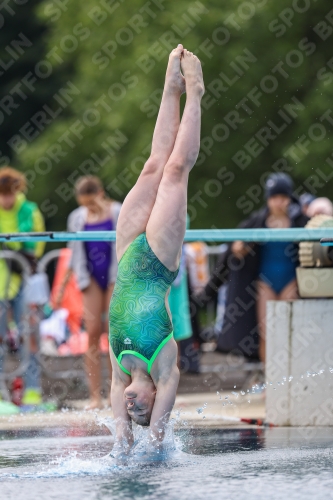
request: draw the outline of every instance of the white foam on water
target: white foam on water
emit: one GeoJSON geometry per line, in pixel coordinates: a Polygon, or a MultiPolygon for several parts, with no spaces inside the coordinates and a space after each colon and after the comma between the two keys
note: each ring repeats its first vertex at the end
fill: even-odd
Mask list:
{"type": "Polygon", "coordinates": [[[65,457],[59,457],[45,464],[35,464],[20,474],[14,473],[4,473],[0,475],[0,480],[7,479],[43,479],[62,478],[70,476],[102,476],[119,473],[129,469],[129,466],[123,466],[116,462],[117,461],[108,455],[104,457],[85,459],[78,457],[76,452],[74,452],[70,455],[65,457]]]}
{"type": "Polygon", "coordinates": [[[114,461],[111,457],[107,461],[105,458],[93,459],[81,459],[74,454],[72,457],[60,458],[57,459],[52,463],[45,467],[45,469],[35,475],[35,477],[62,477],[72,475],[103,475],[112,473],[122,469],[114,461]]]}

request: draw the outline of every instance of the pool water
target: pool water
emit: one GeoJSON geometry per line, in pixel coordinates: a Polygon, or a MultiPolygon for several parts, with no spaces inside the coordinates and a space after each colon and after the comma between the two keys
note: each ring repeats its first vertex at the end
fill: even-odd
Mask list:
{"type": "Polygon", "coordinates": [[[116,465],[108,455],[112,447],[113,441],[107,430],[101,430],[98,435],[90,435],[83,429],[76,428],[74,432],[63,429],[44,431],[0,432],[0,498],[11,500],[50,499],[93,500],[112,499],[229,499],[245,500],[274,499],[333,499],[333,428],[294,428],[201,430],[197,429],[176,431],[176,450],[165,462],[133,463],[126,465],[116,465]]]}

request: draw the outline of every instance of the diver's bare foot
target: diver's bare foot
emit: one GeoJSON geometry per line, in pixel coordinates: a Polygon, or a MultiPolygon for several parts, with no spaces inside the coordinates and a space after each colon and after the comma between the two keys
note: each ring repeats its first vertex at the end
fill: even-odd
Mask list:
{"type": "Polygon", "coordinates": [[[201,98],[205,91],[202,70],[200,60],[192,53],[184,49],[183,51],[183,55],[181,59],[181,68],[183,73],[185,77],[186,87],[186,94],[196,94],[201,98]]]}
{"type": "Polygon", "coordinates": [[[183,47],[180,43],[175,49],[171,51],[167,68],[165,82],[165,89],[174,92],[178,93],[180,95],[185,92],[185,80],[181,72],[181,67],[180,63],[183,51],[183,47]]]}
{"type": "Polygon", "coordinates": [[[91,399],[89,404],[85,407],[85,410],[92,410],[103,409],[103,405],[102,400],[98,399],[91,399]]]}

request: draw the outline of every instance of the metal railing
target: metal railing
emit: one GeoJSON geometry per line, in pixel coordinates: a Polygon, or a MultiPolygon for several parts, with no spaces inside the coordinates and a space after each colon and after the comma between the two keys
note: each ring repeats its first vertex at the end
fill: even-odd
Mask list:
{"type": "MultiPolygon", "coordinates": [[[[185,234],[184,241],[227,242],[238,240],[251,242],[282,241],[316,241],[333,239],[333,228],[325,227],[321,228],[297,228],[275,229],[209,229],[187,230],[185,234]]],[[[79,231],[77,232],[63,232],[23,233],[0,233],[0,242],[29,242],[33,241],[56,242],[79,241],[116,241],[116,231],[79,231]]]]}

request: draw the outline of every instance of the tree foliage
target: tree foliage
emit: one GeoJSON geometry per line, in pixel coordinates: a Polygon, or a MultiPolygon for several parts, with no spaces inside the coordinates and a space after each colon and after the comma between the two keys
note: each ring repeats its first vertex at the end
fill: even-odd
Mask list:
{"type": "Polygon", "coordinates": [[[47,52],[51,53],[52,71],[63,76],[51,107],[54,118],[48,115],[44,130],[39,130],[35,139],[17,144],[16,164],[27,172],[31,187],[31,195],[40,203],[50,229],[64,229],[66,216],[76,206],[71,187],[78,176],[90,172],[101,176],[111,196],[121,201],[133,185],[147,157],[162,90],[168,52],[179,42],[199,56],[202,62],[206,89],[203,105],[201,154],[190,176],[189,191],[189,211],[192,227],[232,227],[263,202],[263,183],[268,173],[280,170],[289,172],[294,177],[296,192],[310,191],[317,195],[330,195],[333,175],[333,157],[331,153],[331,138],[333,115],[330,110],[333,76],[331,46],[333,38],[333,15],[326,1],[320,0],[270,2],[266,0],[225,3],[215,0],[208,2],[176,2],[132,0],[131,3],[113,0],[71,0],[67,2],[43,2],[39,8],[40,21],[48,24],[47,52]]]}
{"type": "MultiPolygon", "coordinates": [[[[25,127],[29,119],[44,105],[48,105],[61,82],[61,74],[52,71],[49,75],[43,62],[46,56],[47,49],[46,40],[48,35],[47,24],[35,13],[42,0],[23,0],[17,1],[9,0],[2,3],[0,9],[0,72],[1,78],[0,101],[0,165],[8,164],[15,154],[14,140],[22,127],[23,134],[29,134],[29,129],[25,127]]],[[[66,68],[67,75],[70,68],[66,68]]]]}

